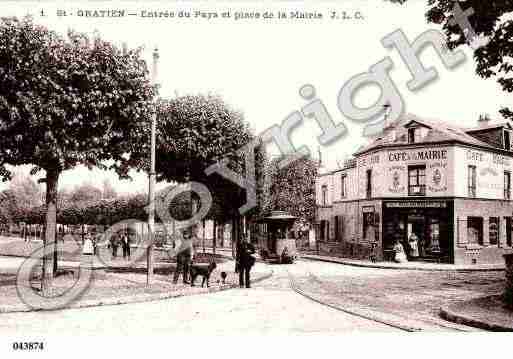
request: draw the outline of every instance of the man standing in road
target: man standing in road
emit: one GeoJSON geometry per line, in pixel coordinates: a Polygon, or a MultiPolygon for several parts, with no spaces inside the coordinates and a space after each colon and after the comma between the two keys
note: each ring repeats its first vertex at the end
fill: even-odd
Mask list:
{"type": "Polygon", "coordinates": [[[236,256],[236,273],[238,270],[239,276],[239,284],[240,288],[247,287],[245,288],[250,288],[250,271],[256,260],[254,256],[251,255],[255,253],[255,248],[246,238],[243,233],[241,240],[238,242],[236,256]]]}
{"type": "Polygon", "coordinates": [[[181,244],[177,249],[177,260],[176,269],[174,274],[173,283],[177,284],[179,278],[180,270],[183,274],[183,283],[185,284],[189,283],[188,281],[189,265],[191,264],[194,253],[192,235],[190,229],[184,231],[183,236],[183,240],[181,244]]]}

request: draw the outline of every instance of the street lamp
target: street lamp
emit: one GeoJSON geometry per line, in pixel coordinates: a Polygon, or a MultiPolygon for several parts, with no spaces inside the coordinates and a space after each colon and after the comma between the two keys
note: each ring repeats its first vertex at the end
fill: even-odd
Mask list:
{"type": "MultiPolygon", "coordinates": [[[[151,153],[150,158],[149,187],[148,226],[149,243],[147,249],[147,287],[151,284],[153,277],[154,258],[153,257],[154,232],[155,222],[155,196],[156,174],[155,164],[156,160],[156,131],[157,109],[157,103],[155,99],[153,106],[151,125],[151,132],[150,149],[151,153]]],[[[159,54],[156,47],[153,53],[152,74],[152,84],[157,86],[157,74],[159,54]]]]}

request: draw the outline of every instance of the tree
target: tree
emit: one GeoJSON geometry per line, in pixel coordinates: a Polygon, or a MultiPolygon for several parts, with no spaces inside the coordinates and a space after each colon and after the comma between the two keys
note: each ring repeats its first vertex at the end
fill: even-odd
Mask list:
{"type": "Polygon", "coordinates": [[[14,193],[10,190],[5,190],[0,193],[0,224],[6,225],[11,223],[13,221],[17,206],[16,203],[16,197],[14,193]]]}
{"type": "MultiPolygon", "coordinates": [[[[98,37],[91,39],[86,35],[71,31],[64,37],[42,26],[34,24],[31,19],[4,18],[0,22],[0,175],[6,180],[12,177],[7,165],[15,166],[33,164],[32,175],[44,169],[46,188],[46,223],[45,250],[53,250],[55,239],[58,182],[62,172],[71,169],[80,164],[106,169],[105,162],[111,160],[111,166],[121,177],[127,177],[134,138],[148,135],[151,106],[149,104],[155,93],[155,88],[150,84],[146,63],[140,58],[140,50],[121,50],[98,37]]],[[[42,287],[45,292],[50,286],[53,273],[51,259],[44,257],[42,287]]]]}
{"type": "MultiPolygon", "coordinates": [[[[488,43],[474,51],[474,58],[477,64],[476,73],[484,79],[495,78],[505,92],[513,93],[513,41],[513,20],[511,16],[513,12],[513,0],[468,0],[463,2],[458,2],[463,11],[473,7],[474,14],[469,17],[469,21],[476,34],[486,38],[488,43]]],[[[441,24],[443,29],[447,36],[449,49],[467,45],[466,39],[460,27],[452,22],[454,18],[453,10],[456,0],[427,0],[428,9],[426,15],[427,20],[432,23],[441,24]]],[[[513,112],[511,108],[503,108],[499,111],[506,118],[513,120],[513,112]]],[[[390,0],[399,3],[404,3],[408,0],[390,0]]]]}
{"type": "Polygon", "coordinates": [[[103,182],[102,194],[102,198],[105,199],[112,199],[117,197],[117,195],[116,191],[113,186],[109,180],[110,179],[105,179],[103,182]]]}
{"type": "Polygon", "coordinates": [[[276,210],[286,211],[295,216],[303,219],[311,223],[315,220],[315,180],[318,168],[318,162],[308,158],[302,158],[294,161],[283,169],[278,167],[281,158],[276,158],[271,161],[267,173],[269,177],[268,183],[269,201],[266,208],[267,211],[276,210]]]}
{"type": "MultiPolygon", "coordinates": [[[[225,221],[230,218],[240,223],[239,208],[246,203],[246,191],[236,184],[216,173],[208,175],[204,172],[208,167],[223,159],[227,159],[227,166],[236,173],[245,175],[245,156],[238,151],[256,140],[241,112],[233,109],[218,96],[212,95],[190,95],[166,100],[160,100],[157,107],[157,138],[156,159],[157,180],[184,183],[190,181],[200,182],[208,187],[213,197],[213,204],[207,218],[225,221]]],[[[257,144],[250,156],[254,155],[257,187],[257,200],[260,198],[262,179],[265,151],[263,146],[257,144]]],[[[131,157],[139,168],[148,169],[148,143],[138,144],[139,154],[131,157]]],[[[258,201],[257,206],[245,215],[258,213],[259,208],[258,201]]]]}
{"type": "Polygon", "coordinates": [[[93,185],[88,183],[83,184],[78,186],[70,193],[70,198],[71,202],[76,203],[80,203],[87,204],[99,201],[102,197],[102,191],[93,185]]]}
{"type": "Polygon", "coordinates": [[[14,194],[16,201],[17,206],[28,208],[42,205],[41,196],[41,192],[39,187],[35,181],[29,176],[18,173],[12,178],[9,184],[10,191],[14,194]]]}

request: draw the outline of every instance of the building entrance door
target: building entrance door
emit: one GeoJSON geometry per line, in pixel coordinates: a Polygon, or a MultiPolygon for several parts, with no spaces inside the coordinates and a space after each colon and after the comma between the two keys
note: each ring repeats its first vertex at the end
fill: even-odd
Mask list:
{"type": "Polygon", "coordinates": [[[424,254],[423,246],[425,242],[426,230],[426,223],[425,216],[409,215],[407,218],[407,230],[404,247],[410,257],[410,250],[409,239],[412,234],[415,234],[417,238],[417,245],[419,249],[419,257],[422,257],[424,254]]]}

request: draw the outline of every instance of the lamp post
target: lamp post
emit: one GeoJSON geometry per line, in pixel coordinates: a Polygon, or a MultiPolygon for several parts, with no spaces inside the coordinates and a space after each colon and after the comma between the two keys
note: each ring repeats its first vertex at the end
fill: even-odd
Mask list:
{"type": "MultiPolygon", "coordinates": [[[[151,285],[153,277],[154,258],[153,257],[154,234],[155,220],[155,195],[156,173],[155,167],[156,157],[156,130],[157,110],[156,101],[153,105],[151,124],[151,135],[150,146],[151,150],[150,161],[149,184],[149,188],[148,225],[148,231],[149,241],[147,249],[147,286],[151,285]]],[[[152,82],[155,86],[157,83],[157,73],[159,54],[156,47],[153,53],[152,74],[152,82]]]]}

